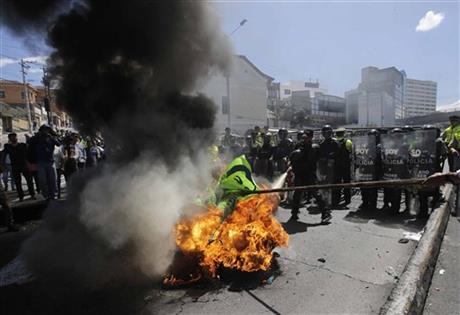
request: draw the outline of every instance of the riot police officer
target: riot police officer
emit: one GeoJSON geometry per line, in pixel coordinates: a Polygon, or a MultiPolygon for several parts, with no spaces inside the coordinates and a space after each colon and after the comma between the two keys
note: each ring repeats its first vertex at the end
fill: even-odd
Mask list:
{"type": "MultiPolygon", "coordinates": [[[[409,150],[413,149],[415,148],[417,144],[417,140],[414,133],[415,129],[408,125],[406,125],[400,129],[405,133],[405,141],[407,145],[409,150]]],[[[412,202],[416,198],[416,194],[412,188],[408,188],[410,189],[403,189],[405,206],[405,210],[403,211],[407,214],[410,214],[410,210],[412,202]]],[[[408,168],[412,168],[410,160],[409,163],[408,168]]]]}
{"type": "MultiPolygon", "coordinates": [[[[338,144],[338,149],[335,167],[335,183],[349,183],[351,178],[351,163],[352,145],[353,145],[351,140],[345,137],[345,128],[340,128],[336,130],[336,140],[338,144]]],[[[351,189],[347,188],[343,190],[344,195],[345,203],[344,205],[348,205],[351,201],[351,189]]],[[[334,204],[339,204],[341,195],[341,190],[338,189],[334,191],[334,204]]]]}
{"type": "Polygon", "coordinates": [[[287,160],[293,150],[293,144],[292,140],[288,138],[288,131],[284,128],[278,130],[278,144],[275,149],[274,156],[274,160],[275,168],[277,172],[282,173],[286,172],[287,168],[287,160]]]}
{"type": "MultiPolygon", "coordinates": [[[[318,163],[319,179],[320,183],[336,183],[336,177],[334,176],[336,161],[338,157],[339,147],[338,143],[332,136],[333,130],[330,125],[326,125],[321,129],[323,138],[319,145],[319,158],[318,163]]],[[[338,201],[332,198],[332,192],[329,190],[323,192],[325,201],[328,206],[336,207],[338,201]]]]}
{"type": "MultiPolygon", "coordinates": [[[[409,177],[408,163],[409,153],[409,147],[405,142],[403,129],[398,128],[394,128],[386,138],[382,139],[382,158],[383,180],[406,179],[409,177]]],[[[395,215],[399,213],[401,200],[402,188],[385,188],[384,193],[387,197],[390,205],[389,210],[390,213],[395,215]]]]}
{"type": "Polygon", "coordinates": [[[272,134],[268,133],[263,135],[263,139],[264,141],[262,147],[258,148],[257,158],[255,162],[255,174],[258,176],[263,176],[270,180],[272,179],[273,171],[273,167],[272,167],[274,148],[271,143],[271,135],[272,134]]]}
{"type": "MultiPolygon", "coordinates": [[[[299,145],[299,148],[292,152],[290,158],[291,164],[294,174],[294,178],[295,186],[312,185],[316,183],[316,164],[318,159],[319,147],[312,143],[313,131],[305,133],[302,137],[302,141],[299,145]]],[[[315,190],[312,194],[316,201],[318,206],[321,210],[322,214],[321,219],[322,223],[328,222],[332,217],[329,210],[327,210],[321,197],[315,190]]],[[[292,208],[291,213],[292,215],[290,220],[298,220],[300,201],[302,195],[302,191],[295,191],[293,197],[292,208]]]]}
{"type": "Polygon", "coordinates": [[[304,133],[304,131],[298,131],[296,137],[296,141],[294,147],[295,150],[300,149],[300,148],[302,145],[302,137],[304,133]]]}
{"type": "MultiPolygon", "coordinates": [[[[418,137],[423,142],[419,147],[421,152],[420,161],[417,169],[421,174],[423,171],[423,177],[428,177],[435,173],[442,171],[442,166],[443,162],[447,156],[447,148],[440,137],[440,130],[434,126],[428,125],[424,125],[418,137]]],[[[441,197],[441,194],[438,187],[426,187],[428,188],[423,188],[418,191],[418,196],[420,204],[420,210],[418,214],[418,218],[426,218],[428,215],[428,198],[433,196],[433,207],[441,197]]],[[[412,176],[420,177],[415,174],[412,176]]]]}
{"type": "MultiPolygon", "coordinates": [[[[366,142],[363,146],[367,150],[360,152],[359,156],[355,151],[355,168],[356,172],[355,177],[356,180],[374,181],[380,179],[381,167],[381,156],[380,135],[379,130],[373,129],[368,132],[367,136],[365,136],[366,142]]],[[[363,188],[361,191],[362,203],[358,209],[364,211],[375,210],[377,206],[378,188],[363,188]]]]}

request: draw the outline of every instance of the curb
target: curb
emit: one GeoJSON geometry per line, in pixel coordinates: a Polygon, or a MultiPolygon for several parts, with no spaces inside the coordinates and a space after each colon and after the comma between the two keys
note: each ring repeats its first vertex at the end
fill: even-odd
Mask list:
{"type": "Polygon", "coordinates": [[[455,202],[455,190],[451,183],[444,187],[443,192],[446,202],[441,205],[433,211],[424,229],[424,232],[417,246],[411,256],[401,276],[399,281],[392,291],[387,301],[381,309],[379,315],[421,314],[423,310],[426,297],[429,288],[442,241],[446,229],[450,214],[450,208],[455,202]]]}

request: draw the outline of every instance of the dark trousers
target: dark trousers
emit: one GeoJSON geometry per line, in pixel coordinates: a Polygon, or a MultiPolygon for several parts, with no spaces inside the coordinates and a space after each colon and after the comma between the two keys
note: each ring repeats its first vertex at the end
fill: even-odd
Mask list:
{"type": "Polygon", "coordinates": [[[384,189],[384,193],[387,197],[390,205],[390,212],[391,214],[395,214],[399,213],[401,200],[402,189],[396,188],[386,188],[384,189]]]}
{"type": "MultiPolygon", "coordinates": [[[[65,177],[64,171],[61,169],[56,169],[56,174],[57,192],[57,198],[60,199],[61,197],[61,191],[62,193],[61,186],[61,179],[63,174],[65,177]]],[[[67,182],[66,183],[67,185],[67,182]]]]}
{"type": "Polygon", "coordinates": [[[430,195],[433,195],[433,193],[431,193],[424,191],[420,191],[418,194],[420,205],[420,210],[418,214],[418,216],[423,217],[428,215],[428,199],[430,195]]]}
{"type": "MultiPolygon", "coordinates": [[[[298,190],[294,192],[293,197],[291,212],[292,215],[297,215],[299,212],[300,203],[303,192],[298,190]]],[[[296,174],[294,180],[295,186],[299,186],[314,185],[316,182],[313,175],[306,177],[301,177],[296,174]]],[[[323,216],[325,216],[328,212],[325,207],[324,202],[320,194],[316,191],[311,191],[311,196],[315,199],[318,206],[321,210],[323,216]]]]}
{"type": "Polygon", "coordinates": [[[17,169],[13,168],[12,171],[13,176],[18,194],[18,196],[21,200],[24,196],[24,192],[22,188],[22,179],[21,175],[25,178],[30,196],[35,196],[35,192],[32,180],[32,177],[29,171],[24,169],[17,169]]]}
{"type": "Polygon", "coordinates": [[[12,226],[14,222],[13,217],[12,210],[8,201],[7,196],[5,192],[2,184],[0,182],[0,205],[2,209],[3,212],[4,222],[6,226],[12,226]]]}
{"type": "Polygon", "coordinates": [[[377,203],[378,189],[376,188],[368,188],[366,189],[361,189],[362,203],[364,208],[374,209],[377,207],[377,203]]]}
{"type": "Polygon", "coordinates": [[[35,185],[36,191],[38,193],[40,193],[41,190],[40,189],[39,180],[38,171],[31,171],[30,173],[32,178],[35,185]]]}
{"type": "MultiPolygon", "coordinates": [[[[349,164],[347,165],[337,165],[336,169],[335,170],[335,183],[350,183],[351,174],[350,173],[350,166],[349,164]]],[[[342,193],[342,189],[337,189],[333,191],[333,204],[337,204],[340,202],[340,198],[342,193]]],[[[351,199],[351,188],[347,188],[343,190],[345,201],[346,203],[350,203],[351,199]]]]}

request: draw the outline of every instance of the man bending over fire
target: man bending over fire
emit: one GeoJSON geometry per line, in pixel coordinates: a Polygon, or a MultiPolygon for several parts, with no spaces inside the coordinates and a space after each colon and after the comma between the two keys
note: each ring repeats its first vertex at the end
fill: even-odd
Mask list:
{"type": "Polygon", "coordinates": [[[222,221],[233,212],[236,204],[242,198],[249,196],[248,193],[260,189],[254,181],[251,174],[252,170],[250,164],[244,155],[241,155],[233,160],[227,167],[219,179],[215,190],[209,201],[214,204],[219,208],[223,210],[223,214],[222,221]]]}

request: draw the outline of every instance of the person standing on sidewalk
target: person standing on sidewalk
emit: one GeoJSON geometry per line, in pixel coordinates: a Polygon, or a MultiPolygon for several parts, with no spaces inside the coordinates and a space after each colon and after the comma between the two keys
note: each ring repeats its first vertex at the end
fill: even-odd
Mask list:
{"type": "Polygon", "coordinates": [[[54,164],[54,150],[55,146],[59,146],[60,144],[51,128],[46,125],[42,125],[39,130],[36,136],[31,139],[31,141],[35,147],[38,169],[39,182],[43,197],[47,200],[54,199],[56,195],[56,172],[54,164]]]}
{"type": "Polygon", "coordinates": [[[2,158],[4,169],[3,168],[2,178],[4,186],[4,190],[7,191],[8,189],[8,183],[10,180],[11,184],[11,189],[12,191],[16,190],[16,188],[12,173],[12,169],[10,156],[5,151],[5,147],[2,153],[2,158]]]}
{"type": "MultiPolygon", "coordinates": [[[[7,197],[5,190],[1,181],[0,182],[0,203],[1,209],[3,212],[4,220],[5,224],[10,232],[14,232],[19,230],[14,224],[14,222],[12,210],[7,197]]],[[[0,172],[3,172],[3,167],[4,166],[0,165],[0,172]]]]}
{"type": "Polygon", "coordinates": [[[35,199],[35,192],[33,184],[31,175],[28,168],[27,155],[27,145],[24,143],[18,143],[17,134],[15,133],[11,133],[8,135],[9,143],[5,145],[5,153],[10,157],[14,181],[17,188],[18,196],[21,202],[24,198],[24,193],[22,187],[22,177],[26,178],[26,181],[31,199],[35,199]]]}

